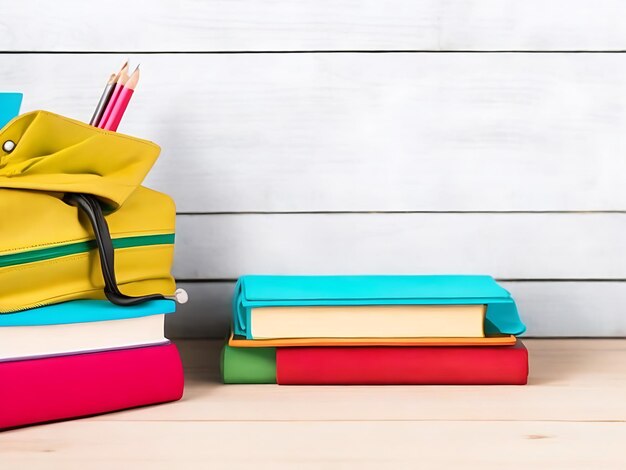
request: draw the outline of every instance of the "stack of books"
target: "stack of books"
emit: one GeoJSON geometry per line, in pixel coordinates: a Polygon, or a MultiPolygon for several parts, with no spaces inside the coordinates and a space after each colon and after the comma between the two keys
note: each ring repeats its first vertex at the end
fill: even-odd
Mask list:
{"type": "Polygon", "coordinates": [[[478,384],[522,385],[528,381],[528,355],[523,343],[515,337],[526,330],[519,317],[515,303],[510,294],[489,276],[456,275],[452,276],[244,276],[237,282],[233,303],[233,332],[223,350],[221,368],[224,383],[276,383],[284,385],[395,384],[478,384]]]}
{"type": "Polygon", "coordinates": [[[164,318],[175,311],[175,302],[171,300],[155,300],[131,307],[119,307],[105,300],[78,300],[11,313],[0,313],[0,412],[0,429],[96,414],[145,405],[177,400],[183,395],[183,370],[177,348],[164,337],[164,318]]]}
{"type": "MultiPolygon", "coordinates": [[[[0,186],[2,213],[2,242],[0,256],[0,429],[101,413],[179,399],[183,392],[183,372],[178,350],[164,337],[164,316],[175,312],[174,297],[183,301],[184,291],[170,298],[157,293],[171,293],[176,287],[170,272],[173,256],[175,209],[172,199],[140,185],[158,156],[159,148],[151,142],[98,130],[77,121],[40,110],[18,117],[22,94],[0,94],[0,128],[3,136],[0,153],[0,186]],[[120,307],[102,298],[107,297],[118,304],[137,305],[120,307]]],[[[92,119],[100,128],[115,131],[139,80],[138,68],[129,78],[126,64],[120,73],[111,77],[92,119]]]]}

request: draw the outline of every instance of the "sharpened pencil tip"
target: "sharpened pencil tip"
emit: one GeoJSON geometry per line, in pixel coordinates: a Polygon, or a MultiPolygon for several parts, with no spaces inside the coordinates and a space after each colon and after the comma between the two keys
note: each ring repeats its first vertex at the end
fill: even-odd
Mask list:
{"type": "Polygon", "coordinates": [[[120,78],[128,68],[129,62],[127,59],[117,74],[115,74],[115,78],[114,78],[113,82],[117,83],[120,79],[120,78]]]}
{"type": "Polygon", "coordinates": [[[126,83],[125,86],[132,89],[135,89],[139,80],[140,73],[139,66],[137,66],[126,83]]]}

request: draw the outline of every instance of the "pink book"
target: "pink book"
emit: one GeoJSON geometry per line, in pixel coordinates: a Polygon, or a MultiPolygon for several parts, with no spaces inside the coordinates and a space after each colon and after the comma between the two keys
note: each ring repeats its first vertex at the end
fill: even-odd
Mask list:
{"type": "Polygon", "coordinates": [[[170,344],[33,359],[20,360],[0,363],[0,429],[97,414],[146,405],[178,400],[182,397],[184,382],[182,365],[176,345],[170,344]]]}

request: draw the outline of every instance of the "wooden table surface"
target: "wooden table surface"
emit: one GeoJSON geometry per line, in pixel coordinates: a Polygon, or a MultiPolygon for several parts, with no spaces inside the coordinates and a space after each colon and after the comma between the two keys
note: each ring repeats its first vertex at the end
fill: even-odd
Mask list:
{"type": "Polygon", "coordinates": [[[206,340],[178,341],[187,370],[186,392],[183,401],[66,422],[37,426],[0,433],[0,469],[149,469],[226,468],[284,469],[461,468],[502,469],[626,469],[626,339],[586,340],[530,340],[525,340],[530,352],[531,373],[528,387],[437,386],[291,387],[268,385],[220,385],[216,368],[220,343],[206,340]]]}

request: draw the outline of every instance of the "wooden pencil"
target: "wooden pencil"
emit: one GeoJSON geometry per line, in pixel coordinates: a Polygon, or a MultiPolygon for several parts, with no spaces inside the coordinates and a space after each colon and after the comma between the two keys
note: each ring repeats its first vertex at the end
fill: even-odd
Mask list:
{"type": "Polygon", "coordinates": [[[128,70],[128,63],[127,61],[120,71],[118,79],[116,82],[114,89],[103,114],[99,122],[97,127],[104,129],[107,122],[110,118],[112,112],[116,101],[124,86],[129,79],[128,70]]]}
{"type": "Polygon", "coordinates": [[[118,81],[121,75],[123,70],[128,68],[128,60],[126,60],[120,69],[117,74],[113,74],[113,79],[110,78],[107,84],[92,118],[90,124],[97,127],[100,123],[103,115],[115,89],[115,85],[118,81]]]}
{"type": "Polygon", "coordinates": [[[133,94],[137,86],[140,77],[139,66],[138,66],[125,84],[114,104],[111,114],[104,127],[104,129],[109,130],[116,131],[133,94]]]}
{"type": "Polygon", "coordinates": [[[113,92],[115,84],[116,78],[116,74],[111,74],[104,89],[92,116],[91,120],[89,122],[90,125],[97,126],[98,123],[113,92]]]}

